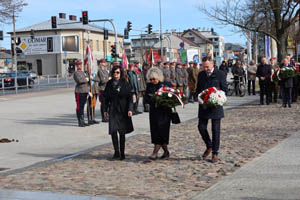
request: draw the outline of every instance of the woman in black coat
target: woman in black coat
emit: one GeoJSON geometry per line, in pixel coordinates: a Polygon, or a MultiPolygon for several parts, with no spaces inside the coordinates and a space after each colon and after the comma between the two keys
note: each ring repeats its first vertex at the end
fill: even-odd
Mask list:
{"type": "Polygon", "coordinates": [[[148,70],[147,79],[152,82],[147,84],[145,99],[146,103],[150,105],[150,110],[149,114],[150,124],[151,140],[154,145],[154,149],[152,154],[149,158],[155,161],[158,157],[158,153],[161,147],[162,147],[165,153],[159,158],[164,159],[168,159],[170,154],[168,150],[170,128],[171,117],[170,119],[171,109],[166,107],[156,107],[155,103],[152,99],[151,94],[155,94],[158,89],[165,85],[163,82],[163,76],[162,71],[158,68],[155,67],[148,70]]]}
{"type": "Polygon", "coordinates": [[[113,158],[114,159],[118,159],[122,160],[125,159],[125,135],[133,131],[133,126],[131,116],[132,118],[133,105],[131,92],[131,88],[129,84],[124,77],[124,72],[120,66],[114,66],[111,72],[112,79],[108,82],[104,91],[104,113],[105,117],[109,117],[109,134],[111,135],[114,148],[115,152],[113,158]],[[119,144],[117,132],[119,132],[120,142],[120,151],[119,148],[119,144]]]}

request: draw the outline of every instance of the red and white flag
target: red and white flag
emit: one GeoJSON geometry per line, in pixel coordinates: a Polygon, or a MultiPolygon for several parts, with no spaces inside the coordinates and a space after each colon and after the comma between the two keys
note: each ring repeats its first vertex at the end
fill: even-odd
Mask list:
{"type": "Polygon", "coordinates": [[[126,54],[125,49],[124,49],[122,57],[122,68],[128,69],[128,60],[126,54]]]}
{"type": "Polygon", "coordinates": [[[87,70],[90,74],[93,70],[93,66],[92,64],[93,62],[93,58],[91,50],[88,44],[86,47],[86,55],[84,60],[84,64],[87,64],[87,70]]]}

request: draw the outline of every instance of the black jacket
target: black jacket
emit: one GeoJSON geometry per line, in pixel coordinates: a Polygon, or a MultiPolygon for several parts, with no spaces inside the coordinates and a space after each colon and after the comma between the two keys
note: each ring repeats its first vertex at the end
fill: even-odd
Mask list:
{"type": "MultiPolygon", "coordinates": [[[[201,71],[198,75],[198,79],[196,93],[197,95],[202,92],[202,91],[211,87],[215,87],[227,93],[227,84],[226,77],[224,72],[215,68],[212,74],[208,77],[205,71],[201,71]]],[[[214,107],[210,107],[206,108],[205,106],[201,105],[199,105],[198,113],[198,117],[200,118],[209,119],[219,119],[224,117],[224,111],[222,106],[214,107]]]]}
{"type": "Polygon", "coordinates": [[[133,111],[133,106],[131,88],[128,82],[120,80],[116,86],[112,78],[109,82],[108,80],[106,87],[104,91],[104,112],[109,112],[109,134],[116,133],[114,132],[119,131],[119,133],[124,134],[129,133],[133,131],[133,126],[131,117],[128,117],[128,111],[133,111]]]}
{"type": "Polygon", "coordinates": [[[271,79],[269,78],[271,78],[272,70],[272,66],[268,64],[260,64],[257,69],[257,71],[256,75],[259,79],[259,83],[261,84],[262,83],[269,83],[271,79]],[[259,78],[264,77],[265,77],[265,80],[262,80],[259,78]]]}

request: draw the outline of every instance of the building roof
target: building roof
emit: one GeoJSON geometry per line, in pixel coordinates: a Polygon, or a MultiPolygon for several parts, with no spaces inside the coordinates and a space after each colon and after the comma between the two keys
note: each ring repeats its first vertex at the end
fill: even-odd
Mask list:
{"type": "Polygon", "coordinates": [[[173,35],[179,38],[185,42],[192,46],[199,47],[199,45],[192,41],[184,37],[176,35],[173,35]]]}
{"type": "Polygon", "coordinates": [[[200,38],[208,43],[214,43],[211,41],[203,35],[198,31],[194,29],[188,29],[187,31],[186,29],[182,35],[184,36],[187,32],[192,32],[193,33],[200,38]]]}
{"type": "MultiPolygon", "coordinates": [[[[84,25],[79,21],[75,21],[61,18],[57,18],[57,27],[58,28],[54,29],[52,27],[51,19],[43,22],[19,29],[16,30],[16,33],[29,32],[31,32],[31,30],[38,31],[44,31],[63,30],[85,30],[90,31],[103,33],[104,29],[105,28],[94,24],[90,24],[84,25]]],[[[114,34],[114,32],[110,30],[109,29],[109,34],[114,34]]],[[[122,33],[117,35],[123,37],[122,33]]],[[[8,34],[12,34],[12,32],[8,32],[8,34]]]]}

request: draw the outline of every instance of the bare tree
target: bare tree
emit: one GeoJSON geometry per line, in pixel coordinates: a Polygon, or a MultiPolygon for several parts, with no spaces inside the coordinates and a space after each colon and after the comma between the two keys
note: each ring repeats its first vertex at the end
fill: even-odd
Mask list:
{"type": "Polygon", "coordinates": [[[218,21],[223,25],[232,25],[238,28],[238,31],[248,31],[265,34],[276,40],[277,46],[278,60],[281,61],[283,57],[287,54],[287,43],[289,27],[295,24],[300,14],[300,0],[223,0],[222,3],[217,4],[215,7],[206,8],[205,6],[199,6],[199,10],[205,14],[210,18],[218,21]]]}
{"type": "Polygon", "coordinates": [[[0,0],[0,23],[4,23],[7,24],[12,23],[12,18],[14,12],[15,16],[17,13],[21,12],[25,2],[23,1],[25,0],[0,0]]]}

